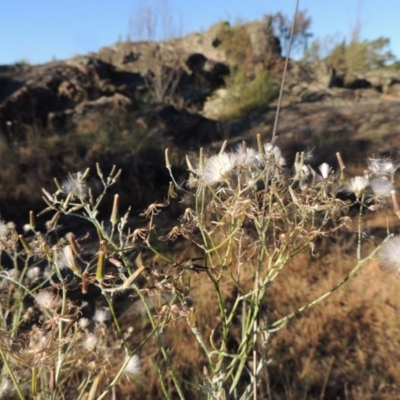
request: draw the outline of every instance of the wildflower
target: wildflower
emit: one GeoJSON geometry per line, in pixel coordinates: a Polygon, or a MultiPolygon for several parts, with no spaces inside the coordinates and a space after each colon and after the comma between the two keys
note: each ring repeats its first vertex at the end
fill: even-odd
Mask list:
{"type": "Polygon", "coordinates": [[[124,370],[124,373],[128,375],[137,375],[139,374],[141,370],[141,366],[140,359],[135,353],[130,359],[124,370]]]}
{"type": "Polygon", "coordinates": [[[370,181],[370,186],[374,194],[374,197],[377,198],[387,197],[391,196],[391,191],[395,189],[393,183],[385,179],[379,178],[375,178],[370,181]]]}
{"type": "Polygon", "coordinates": [[[110,312],[108,308],[104,308],[96,310],[94,315],[93,318],[94,321],[99,323],[103,323],[110,319],[110,312]]]}
{"type": "Polygon", "coordinates": [[[202,179],[203,183],[207,186],[213,185],[219,182],[225,182],[229,180],[233,171],[237,164],[238,158],[237,154],[233,153],[219,153],[219,154],[212,156],[207,162],[205,166],[201,171],[202,179]]]}
{"type": "Polygon", "coordinates": [[[35,299],[37,304],[41,307],[53,310],[57,309],[60,304],[60,299],[55,295],[49,291],[41,291],[36,295],[35,299]]]}
{"type": "Polygon", "coordinates": [[[322,179],[326,179],[328,178],[330,173],[332,169],[327,163],[324,163],[319,166],[320,173],[321,172],[322,179]]]}
{"type": "Polygon", "coordinates": [[[348,181],[347,187],[347,191],[355,194],[357,198],[361,198],[360,197],[368,185],[370,181],[366,178],[362,176],[354,176],[356,177],[352,178],[348,181]]]}
{"type": "Polygon", "coordinates": [[[384,243],[378,253],[378,258],[383,266],[395,269],[398,272],[400,272],[400,236],[394,236],[384,243]]]}

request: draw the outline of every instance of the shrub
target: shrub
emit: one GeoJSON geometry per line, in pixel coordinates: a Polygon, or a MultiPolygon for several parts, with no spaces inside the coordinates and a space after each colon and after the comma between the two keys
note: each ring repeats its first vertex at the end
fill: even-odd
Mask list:
{"type": "Polygon", "coordinates": [[[275,80],[268,71],[259,64],[255,69],[254,78],[250,79],[246,77],[246,74],[243,68],[239,69],[235,72],[226,80],[227,94],[224,112],[221,117],[224,119],[242,118],[250,112],[263,107],[276,97],[279,90],[275,80]]]}
{"type": "Polygon", "coordinates": [[[339,173],[325,163],[314,169],[303,153],[297,154],[293,165],[289,166],[276,143],[263,143],[258,135],[258,150],[248,148],[245,143],[230,152],[225,151],[226,142],[218,154],[206,158],[202,149],[196,162],[186,158],[190,175],[185,187],[176,183],[166,150],[166,162],[172,181],[165,201],[152,204],[141,215],[146,221],[132,228],[129,223],[129,210],[121,214],[116,193],[108,221],[100,221],[98,209],[106,193],[119,179],[121,172],[114,168],[106,176],[98,165],[90,180],[90,169],[67,176],[61,183],[56,178],[54,191],[43,190],[43,198],[48,207],[42,212],[52,214],[44,230],[38,229],[33,211],[23,234],[19,234],[14,224],[0,221],[0,243],[2,254],[0,277],[0,356],[2,360],[2,387],[4,393],[16,393],[18,398],[30,396],[101,399],[118,390],[118,386],[140,374],[143,362],[138,354],[148,346],[158,345],[159,360],[153,365],[157,372],[165,398],[189,398],[199,391],[204,398],[250,398],[258,392],[268,392],[266,370],[271,337],[294,318],[328,297],[341,287],[372,259],[378,257],[391,268],[399,270],[399,238],[389,235],[382,244],[367,252],[364,243],[364,219],[371,212],[386,212],[391,200],[397,217],[400,213],[394,190],[394,175],[399,166],[390,159],[369,159],[365,176],[348,177],[341,156],[337,154],[339,173]],[[336,232],[355,232],[349,250],[354,256],[354,266],[341,280],[302,306],[296,306],[278,319],[266,297],[291,262],[305,252],[315,253],[318,249],[329,245],[336,232]],[[176,324],[184,325],[204,357],[194,361],[203,365],[204,369],[178,369],[180,353],[168,344],[168,337],[177,333],[176,324]],[[87,235],[72,233],[57,235],[63,217],[75,218],[91,225],[97,241],[86,249],[87,235]],[[159,214],[171,204],[185,198],[186,207],[177,225],[168,230],[159,214]],[[192,283],[195,279],[207,289],[211,307],[201,308],[192,300],[192,283]],[[122,298],[126,308],[139,303],[142,311],[129,327],[122,324],[124,313],[117,309],[122,298]],[[164,243],[177,241],[184,244],[184,249],[169,256],[164,243]]]}
{"type": "Polygon", "coordinates": [[[221,24],[217,37],[221,44],[231,65],[231,73],[225,80],[227,94],[223,101],[225,101],[221,118],[225,119],[242,118],[248,113],[266,105],[278,95],[278,86],[275,80],[270,73],[261,62],[254,62],[251,47],[250,37],[247,29],[245,25],[239,24],[232,26],[228,24],[221,24]]]}

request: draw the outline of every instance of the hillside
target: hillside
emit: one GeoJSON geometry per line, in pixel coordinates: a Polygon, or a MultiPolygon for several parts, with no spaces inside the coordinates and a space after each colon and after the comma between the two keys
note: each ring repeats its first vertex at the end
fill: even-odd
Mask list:
{"type": "MultiPolygon", "coordinates": [[[[201,384],[215,397],[219,381],[210,381],[205,368],[207,360],[193,334],[199,326],[211,350],[224,334],[229,346],[215,351],[220,358],[241,348],[241,323],[253,303],[239,291],[256,282],[251,249],[259,245],[264,256],[263,240],[255,240],[250,227],[262,206],[271,201],[266,218],[271,218],[272,258],[311,228],[312,241],[296,248],[296,259],[288,261],[280,279],[270,279],[259,323],[271,323],[328,291],[354,268],[357,239],[364,253],[377,246],[390,230],[397,234],[400,227],[387,198],[369,202],[339,188],[338,151],[346,164],[347,179],[364,172],[367,156],[400,159],[400,70],[388,67],[359,71],[340,70],[326,60],[308,62],[290,61],[284,88],[276,142],[286,162],[273,171],[286,177],[280,180],[267,173],[255,189],[253,203],[242,202],[227,224],[222,206],[228,205],[230,187],[210,192],[220,200],[205,207],[222,219],[208,229],[225,243],[235,237],[226,232],[243,217],[243,225],[235,231],[248,259],[237,261],[222,257],[213,265],[206,257],[219,246],[207,252],[187,210],[192,197],[184,195],[191,170],[191,190],[196,191],[197,163],[200,146],[208,157],[219,152],[225,140],[228,150],[257,146],[257,133],[265,143],[271,140],[276,115],[277,97],[285,60],[267,19],[233,26],[222,22],[203,32],[164,42],[121,42],[94,53],[36,66],[24,64],[0,66],[0,241],[2,254],[0,274],[0,309],[6,310],[0,334],[7,331],[7,341],[0,336],[0,349],[14,353],[16,331],[20,342],[41,344],[39,335],[74,335],[58,347],[52,342],[43,351],[9,358],[13,363],[26,357],[15,371],[54,373],[47,361],[67,347],[73,356],[66,364],[74,366],[60,384],[70,391],[65,398],[77,398],[83,374],[89,372],[85,397],[94,379],[102,390],[111,382],[116,366],[127,355],[96,351],[86,341],[94,331],[105,349],[139,348],[143,378],[121,379],[113,394],[122,398],[178,398],[168,359],[176,370],[186,398],[204,398],[196,388],[201,384]],[[299,152],[310,153],[319,192],[295,182],[298,171],[292,167],[299,152]],[[91,215],[107,222],[95,225],[71,216],[104,194],[104,199],[91,215]],[[317,212],[338,206],[320,237],[310,226],[325,220],[317,212]],[[175,241],[157,240],[174,225],[190,227],[175,241]],[[72,192],[64,197],[63,189],[84,175],[83,195],[72,192]],[[171,177],[165,165],[165,151],[168,147],[177,193],[168,190],[171,177]],[[218,312],[236,309],[228,335],[218,312]],[[56,293],[55,305],[38,301],[35,291],[56,293]],[[115,327],[110,319],[97,313],[112,304],[119,324],[115,327]],[[268,192],[268,184],[277,189],[277,197],[258,196],[258,190],[268,192]],[[324,180],[317,175],[322,162],[332,166],[324,180]],[[69,343],[82,340],[89,346],[74,352],[69,343]],[[64,269],[44,275],[61,258],[64,269]],[[362,210],[366,216],[365,230],[356,225],[362,210]],[[156,336],[171,357],[161,357],[156,336]],[[119,168],[123,169],[114,187],[108,188],[119,168]],[[42,278],[29,277],[33,264],[42,278]],[[148,245],[149,236],[160,247],[155,250],[148,245]],[[63,213],[80,199],[86,203],[63,213]],[[14,271],[24,282],[14,286],[14,271]],[[123,286],[134,275],[135,286],[123,286]],[[279,209],[284,198],[291,207],[279,209]],[[296,209],[301,198],[308,207],[296,209]],[[379,218],[373,215],[374,208],[383,211],[379,218]],[[22,229],[32,209],[30,225],[22,229]],[[126,236],[121,234],[122,226],[131,229],[126,236]],[[196,308],[197,325],[190,325],[196,308]],[[247,274],[239,279],[241,263],[247,274]],[[143,308],[142,299],[148,299],[149,309],[143,308]],[[10,321],[20,323],[14,333],[10,321]],[[171,305],[181,295],[185,302],[171,305]],[[155,201],[145,215],[138,214],[155,201]],[[118,283],[124,290],[111,292],[118,283]],[[46,206],[49,214],[37,216],[46,206]],[[132,205],[130,217],[122,215],[132,205]],[[283,220],[273,220],[278,210],[283,220]],[[101,181],[107,188],[101,195],[101,181]]],[[[270,360],[260,374],[259,399],[395,399],[400,390],[398,305],[396,272],[382,269],[372,256],[363,268],[345,287],[314,308],[296,316],[280,331],[265,333],[259,355],[265,350],[270,360]]],[[[247,375],[237,388],[243,389],[252,376],[253,356],[250,349],[243,369],[247,375]]],[[[223,378],[227,360],[218,364],[212,373],[223,378]]],[[[277,267],[286,254],[283,250],[272,269],[277,267]]],[[[240,194],[240,179],[232,186],[240,194]]]]}
{"type": "MultiPolygon", "coordinates": [[[[75,171],[100,161],[106,166],[118,163],[128,175],[136,168],[140,179],[162,182],[165,178],[161,154],[166,146],[181,154],[195,149],[200,145],[208,147],[226,139],[233,144],[244,139],[252,142],[255,132],[261,132],[266,139],[270,136],[277,88],[282,75],[283,63],[278,39],[274,37],[266,21],[257,21],[237,27],[221,23],[200,34],[192,34],[177,40],[162,42],[117,43],[96,53],[37,66],[21,65],[0,66],[1,189],[0,194],[2,201],[12,200],[16,204],[26,204],[28,197],[37,207],[37,199],[32,194],[34,186],[49,185],[49,176],[59,176],[71,169],[75,171]]],[[[289,151],[288,158],[301,147],[312,146],[322,153],[333,144],[341,151],[348,148],[377,153],[387,152],[396,157],[396,135],[399,131],[397,105],[400,99],[400,72],[388,69],[373,70],[356,75],[346,76],[324,61],[308,64],[291,62],[284,92],[284,107],[279,124],[280,145],[289,151]]],[[[143,206],[144,202],[137,198],[138,205],[143,206]]]]}

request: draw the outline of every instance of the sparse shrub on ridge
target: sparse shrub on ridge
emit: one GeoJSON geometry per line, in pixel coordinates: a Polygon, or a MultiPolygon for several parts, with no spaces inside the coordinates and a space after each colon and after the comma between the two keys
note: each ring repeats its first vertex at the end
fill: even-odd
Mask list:
{"type": "Polygon", "coordinates": [[[244,116],[248,113],[266,105],[278,95],[278,86],[274,78],[261,61],[255,62],[251,49],[250,35],[245,25],[240,24],[232,26],[228,24],[222,24],[217,36],[226,55],[231,64],[231,73],[226,77],[225,82],[227,93],[221,118],[226,119],[240,118],[244,116]]]}

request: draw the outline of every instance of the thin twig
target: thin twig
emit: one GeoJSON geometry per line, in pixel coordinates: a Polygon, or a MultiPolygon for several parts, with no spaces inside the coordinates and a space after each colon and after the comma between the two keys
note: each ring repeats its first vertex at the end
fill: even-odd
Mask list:
{"type": "Polygon", "coordinates": [[[299,0],[297,0],[296,5],[293,22],[291,28],[287,54],[285,60],[285,64],[282,78],[277,106],[274,124],[271,142],[274,143],[274,138],[275,140],[277,130],[280,111],[283,94],[284,85],[287,71],[288,67],[290,52],[293,39],[295,23],[297,16],[298,12],[299,0]]]}

